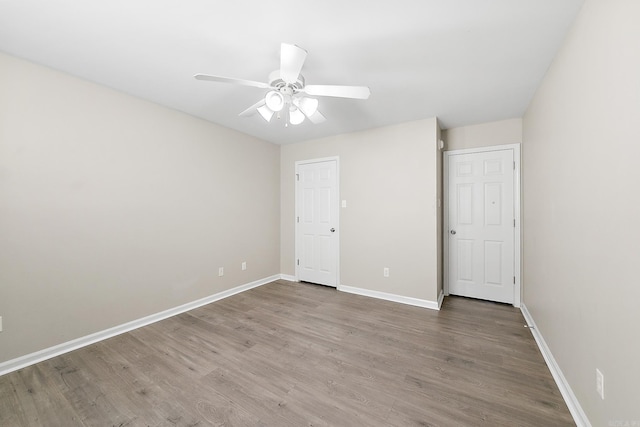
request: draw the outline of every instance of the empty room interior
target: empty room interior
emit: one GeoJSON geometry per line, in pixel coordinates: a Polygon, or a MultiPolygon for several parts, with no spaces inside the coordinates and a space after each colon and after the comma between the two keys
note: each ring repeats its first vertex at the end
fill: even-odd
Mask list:
{"type": "Polygon", "coordinates": [[[640,318],[637,268],[640,258],[640,2],[633,0],[401,0],[397,2],[242,2],[60,1],[0,0],[0,426],[179,425],[405,425],[640,426],[640,318]]]}

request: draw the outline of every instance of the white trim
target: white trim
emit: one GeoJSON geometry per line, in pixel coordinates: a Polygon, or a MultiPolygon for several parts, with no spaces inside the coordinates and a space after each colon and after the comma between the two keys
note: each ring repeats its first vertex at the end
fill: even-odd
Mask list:
{"type": "Polygon", "coordinates": [[[0,363],[0,376],[37,363],[86,346],[159,321],[188,311],[274,281],[279,279],[281,275],[276,275],[232,288],[228,290],[157,313],[82,337],[35,352],[4,362],[0,363]]]}
{"type": "Polygon", "coordinates": [[[514,287],[514,307],[521,307],[522,301],[521,258],[521,188],[521,158],[520,143],[510,144],[476,148],[445,151],[443,162],[443,290],[445,295],[449,295],[449,257],[448,232],[449,228],[448,219],[448,208],[449,204],[448,195],[448,187],[449,157],[454,155],[480,153],[513,149],[513,157],[515,162],[514,179],[514,215],[516,222],[514,234],[514,272],[516,280],[514,287]]]}
{"type": "Polygon", "coordinates": [[[336,288],[340,291],[374,298],[400,303],[435,310],[440,310],[444,296],[442,292],[438,298],[438,301],[433,301],[404,296],[366,289],[342,285],[340,285],[336,288]]]}
{"type": "MultiPolygon", "coordinates": [[[[339,203],[340,201],[340,161],[339,156],[334,156],[332,157],[328,157],[304,160],[295,162],[295,174],[299,175],[299,166],[305,164],[319,163],[331,161],[336,161],[336,197],[339,203]]],[[[298,181],[296,180],[294,184],[294,223],[295,228],[294,235],[294,259],[295,277],[293,281],[299,282],[299,267],[297,262],[299,250],[298,246],[298,224],[295,219],[298,215],[298,181]]],[[[336,258],[336,287],[340,287],[340,238],[341,234],[340,221],[340,203],[338,205],[338,215],[336,219],[337,238],[338,240],[336,258]]]]}
{"type": "Polygon", "coordinates": [[[522,271],[521,267],[522,257],[521,236],[522,238],[521,215],[521,208],[522,204],[521,193],[521,155],[520,144],[513,144],[515,165],[514,176],[514,217],[516,221],[514,249],[514,271],[516,280],[514,298],[514,307],[520,308],[523,302],[522,299],[522,271]]]}
{"type": "Polygon", "coordinates": [[[527,323],[550,371],[560,391],[569,410],[573,417],[574,421],[578,427],[591,427],[591,424],[561,370],[534,321],[525,304],[522,304],[520,308],[523,315],[527,323]]]}
{"type": "Polygon", "coordinates": [[[280,279],[283,280],[294,282],[298,282],[298,280],[296,276],[288,275],[284,274],[280,274],[280,279]]]}

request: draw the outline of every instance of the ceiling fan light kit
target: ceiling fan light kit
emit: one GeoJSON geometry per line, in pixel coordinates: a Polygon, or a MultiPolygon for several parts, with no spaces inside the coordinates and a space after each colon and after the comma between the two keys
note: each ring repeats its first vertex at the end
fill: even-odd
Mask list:
{"type": "Polygon", "coordinates": [[[241,113],[240,116],[249,116],[257,111],[265,121],[270,122],[276,112],[278,118],[284,116],[285,127],[289,124],[296,125],[303,123],[306,118],[315,125],[323,122],[327,119],[318,111],[319,100],[304,95],[336,97],[354,99],[368,99],[370,95],[370,88],[363,86],[315,85],[306,86],[304,78],[300,73],[308,52],[294,44],[281,43],[281,68],[269,74],[269,83],[260,82],[210,75],[196,74],[195,79],[221,82],[264,89],[269,89],[264,98],[241,113]]]}

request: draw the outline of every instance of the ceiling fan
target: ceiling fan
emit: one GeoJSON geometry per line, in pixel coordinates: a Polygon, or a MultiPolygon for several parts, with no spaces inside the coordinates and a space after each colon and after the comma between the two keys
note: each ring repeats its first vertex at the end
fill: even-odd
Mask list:
{"type": "Polygon", "coordinates": [[[280,69],[270,73],[268,83],[211,75],[197,74],[193,77],[199,80],[206,80],[260,88],[261,89],[269,89],[265,96],[257,102],[238,115],[243,116],[249,116],[257,112],[269,123],[274,115],[280,119],[284,117],[285,127],[290,123],[294,125],[302,123],[305,118],[315,124],[323,123],[326,119],[318,110],[319,100],[304,95],[335,97],[357,99],[368,99],[370,95],[370,88],[363,86],[322,85],[306,85],[304,77],[300,73],[307,55],[307,51],[295,45],[282,43],[280,69]]]}

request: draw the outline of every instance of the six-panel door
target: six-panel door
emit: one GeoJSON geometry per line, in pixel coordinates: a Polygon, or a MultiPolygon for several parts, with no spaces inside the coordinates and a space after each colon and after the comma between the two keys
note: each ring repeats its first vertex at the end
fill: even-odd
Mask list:
{"type": "Polygon", "coordinates": [[[298,280],[333,286],[337,286],[338,228],[337,218],[339,213],[337,184],[337,161],[330,160],[320,162],[299,164],[297,170],[297,220],[298,280]]]}
{"type": "Polygon", "coordinates": [[[457,295],[508,303],[514,303],[514,246],[515,242],[514,203],[514,159],[513,150],[507,149],[498,151],[453,155],[449,155],[448,173],[449,229],[444,231],[448,233],[449,245],[449,293],[457,295]]]}

